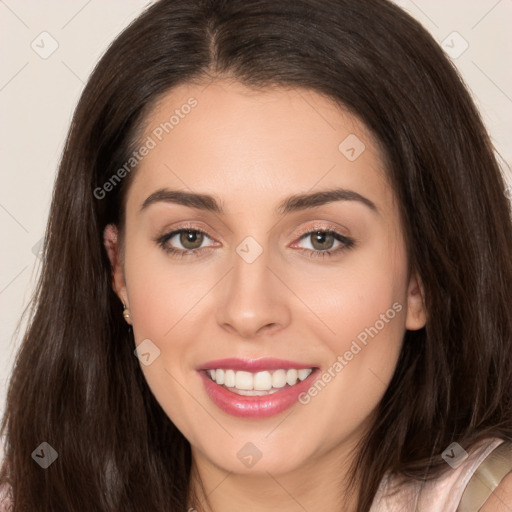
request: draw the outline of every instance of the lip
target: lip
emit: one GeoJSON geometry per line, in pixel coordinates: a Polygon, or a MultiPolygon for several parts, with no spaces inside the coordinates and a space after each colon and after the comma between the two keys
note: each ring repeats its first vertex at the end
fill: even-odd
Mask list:
{"type": "MultiPolygon", "coordinates": [[[[303,381],[293,386],[285,387],[270,395],[256,396],[249,396],[239,395],[214,382],[206,373],[205,369],[199,370],[198,372],[203,382],[206,392],[211,400],[223,411],[233,416],[244,418],[265,418],[276,415],[288,409],[298,402],[298,396],[309,388],[320,373],[320,368],[314,368],[311,374],[303,381]]],[[[311,366],[307,367],[301,365],[301,368],[312,368],[311,366]]],[[[233,365],[228,367],[234,369],[233,365]]],[[[215,367],[222,368],[222,365],[215,367]]],[[[277,368],[283,368],[283,365],[277,368]]],[[[298,368],[294,366],[291,368],[298,368]]]]}
{"type": "Polygon", "coordinates": [[[292,361],[273,358],[248,359],[232,358],[227,358],[225,359],[215,360],[205,363],[198,368],[198,371],[212,369],[232,369],[236,371],[244,371],[255,372],[267,370],[288,369],[307,369],[317,367],[313,364],[308,364],[310,365],[292,361]]]}

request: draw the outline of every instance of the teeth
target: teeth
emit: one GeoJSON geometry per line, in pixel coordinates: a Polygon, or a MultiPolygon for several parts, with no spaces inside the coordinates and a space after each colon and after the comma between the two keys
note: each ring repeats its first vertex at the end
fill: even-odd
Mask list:
{"type": "Polygon", "coordinates": [[[239,394],[249,396],[257,396],[271,394],[286,386],[292,386],[305,379],[313,372],[312,368],[308,369],[280,369],[272,371],[262,371],[254,373],[243,371],[236,371],[229,369],[211,369],[206,372],[214,382],[220,385],[230,388],[239,394]]]}
{"type": "Polygon", "coordinates": [[[253,389],[258,390],[264,390],[269,391],[272,387],[272,377],[269,371],[262,371],[254,374],[253,379],[253,389]]]}
{"type": "Polygon", "coordinates": [[[297,383],[298,373],[298,371],[294,369],[289,369],[286,374],[286,382],[291,386],[297,383]]]}
{"type": "Polygon", "coordinates": [[[298,378],[302,381],[304,380],[309,376],[312,371],[311,369],[302,369],[298,370],[298,378]]]}
{"type": "Polygon", "coordinates": [[[225,370],[224,383],[225,387],[235,387],[236,380],[235,379],[235,371],[233,370],[225,370]]]}
{"type": "Polygon", "coordinates": [[[253,390],[253,377],[251,373],[244,371],[237,371],[235,374],[235,387],[240,390],[253,390]]]}
{"type": "Polygon", "coordinates": [[[277,388],[281,388],[285,386],[287,382],[287,373],[285,370],[279,369],[274,372],[272,376],[272,387],[277,388]]]}
{"type": "Polygon", "coordinates": [[[265,395],[272,394],[278,391],[277,389],[272,389],[268,391],[250,390],[240,390],[236,388],[233,388],[233,391],[240,395],[247,396],[261,396],[265,395]]]}

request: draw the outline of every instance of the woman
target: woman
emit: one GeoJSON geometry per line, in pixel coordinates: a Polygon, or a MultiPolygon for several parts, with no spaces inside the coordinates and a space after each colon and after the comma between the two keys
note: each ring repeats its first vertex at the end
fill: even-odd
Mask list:
{"type": "Polygon", "coordinates": [[[511,477],[506,475],[512,431],[512,228],[504,184],[487,134],[467,91],[438,46],[419,24],[387,0],[278,1],[160,0],[117,37],[92,74],[76,110],[56,182],[33,317],[22,344],[10,385],[3,427],[7,438],[2,476],[16,510],[182,511],[307,510],[374,512],[389,510],[454,511],[468,503],[485,511],[510,509],[511,477]],[[484,497],[471,496],[468,482],[496,452],[502,456],[496,484],[484,497]]]}

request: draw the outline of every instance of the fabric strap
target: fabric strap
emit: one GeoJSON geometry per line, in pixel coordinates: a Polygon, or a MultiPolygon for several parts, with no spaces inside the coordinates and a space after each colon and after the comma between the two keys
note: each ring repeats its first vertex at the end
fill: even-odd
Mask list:
{"type": "Polygon", "coordinates": [[[508,442],[503,442],[488,455],[475,471],[468,483],[465,489],[456,512],[478,512],[492,493],[507,474],[512,471],[512,443],[508,442]]]}

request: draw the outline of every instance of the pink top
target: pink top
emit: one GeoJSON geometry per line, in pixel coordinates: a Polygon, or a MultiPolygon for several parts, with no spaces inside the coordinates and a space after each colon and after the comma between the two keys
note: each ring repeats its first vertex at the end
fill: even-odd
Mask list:
{"type": "Polygon", "coordinates": [[[386,496],[387,492],[396,490],[393,479],[386,475],[381,482],[373,503],[370,512],[395,512],[399,510],[414,510],[420,512],[455,512],[459,504],[465,489],[471,477],[478,467],[492,451],[505,441],[501,439],[489,438],[481,441],[473,446],[468,452],[468,456],[460,466],[450,470],[437,479],[426,482],[417,481],[404,485],[392,496],[386,496]]]}
{"type": "MultiPolygon", "coordinates": [[[[393,490],[393,479],[386,475],[381,482],[371,508],[369,512],[395,512],[399,510],[414,510],[418,512],[456,512],[459,503],[466,486],[473,473],[488,455],[504,441],[496,438],[484,439],[469,450],[468,457],[460,466],[447,472],[439,478],[426,483],[416,482],[405,485],[393,496],[386,496],[387,490],[393,490]]],[[[5,483],[0,489],[0,512],[12,512],[13,510],[9,487],[5,483]]]]}

